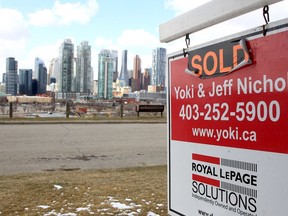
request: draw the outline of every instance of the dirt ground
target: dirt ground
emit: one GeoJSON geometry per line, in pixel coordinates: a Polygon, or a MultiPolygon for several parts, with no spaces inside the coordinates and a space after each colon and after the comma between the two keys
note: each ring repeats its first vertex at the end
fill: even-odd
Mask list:
{"type": "Polygon", "coordinates": [[[0,215],[55,215],[59,216],[94,215],[145,215],[150,216],[161,215],[167,215],[167,166],[151,166],[149,167],[143,167],[119,169],[84,170],[47,171],[43,173],[19,174],[4,176],[0,176],[0,215]]]}

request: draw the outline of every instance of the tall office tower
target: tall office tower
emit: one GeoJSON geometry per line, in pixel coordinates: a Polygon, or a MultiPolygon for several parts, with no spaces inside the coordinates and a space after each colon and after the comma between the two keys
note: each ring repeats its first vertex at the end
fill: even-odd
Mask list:
{"type": "Polygon", "coordinates": [[[5,83],[6,83],[6,73],[3,73],[2,78],[2,82],[5,83]]]}
{"type": "Polygon", "coordinates": [[[111,50],[112,56],[114,60],[113,63],[113,82],[117,82],[116,81],[118,77],[118,51],[116,50],[111,50]]]}
{"type": "Polygon", "coordinates": [[[32,69],[19,69],[19,94],[31,96],[32,94],[32,69]]]}
{"type": "Polygon", "coordinates": [[[114,59],[112,53],[108,50],[104,50],[106,49],[102,50],[98,56],[98,98],[107,99],[112,99],[113,95],[112,93],[113,87],[113,63],[114,59]]]}
{"type": "Polygon", "coordinates": [[[151,81],[151,85],[164,86],[165,86],[165,81],[166,73],[165,75],[166,69],[166,49],[164,48],[157,48],[152,51],[152,70],[151,81]]]}
{"type": "Polygon", "coordinates": [[[141,60],[139,56],[137,54],[134,58],[133,70],[132,83],[131,88],[132,86],[132,91],[138,91],[140,90],[140,86],[141,70],[141,60]]]}
{"type": "Polygon", "coordinates": [[[74,58],[73,65],[72,81],[72,89],[71,87],[73,93],[74,92],[80,92],[78,91],[77,91],[76,76],[76,69],[77,71],[76,64],[77,58],[74,58]]]}
{"type": "Polygon", "coordinates": [[[124,81],[125,81],[125,85],[128,86],[129,84],[129,79],[127,67],[127,55],[128,51],[127,50],[123,50],[122,53],[122,61],[121,70],[119,78],[119,80],[124,81]]]}
{"type": "Polygon", "coordinates": [[[56,83],[59,78],[59,58],[55,57],[57,58],[53,58],[50,62],[49,69],[48,84],[52,83],[51,82],[51,80],[56,80],[56,83]],[[50,82],[49,80],[50,78],[50,82]]]}
{"type": "Polygon", "coordinates": [[[71,40],[72,39],[65,39],[61,46],[59,50],[59,80],[57,81],[58,85],[58,91],[62,93],[68,93],[72,92],[72,84],[74,65],[74,45],[71,40]]]}
{"type": "Polygon", "coordinates": [[[45,66],[44,61],[41,59],[37,57],[36,56],[34,63],[34,68],[33,79],[35,79],[39,80],[39,65],[45,66]]]}
{"type": "Polygon", "coordinates": [[[12,57],[10,57],[6,59],[6,94],[17,95],[18,89],[18,76],[17,72],[18,68],[18,62],[12,57]]]}
{"type": "Polygon", "coordinates": [[[37,93],[40,94],[46,93],[47,77],[47,67],[46,69],[44,61],[37,57],[35,59],[35,68],[33,78],[38,80],[37,93]]]}
{"type": "Polygon", "coordinates": [[[150,68],[145,68],[143,73],[141,75],[141,90],[145,90],[148,91],[148,85],[150,85],[150,74],[149,72],[150,68]]]}
{"type": "Polygon", "coordinates": [[[79,46],[78,44],[77,49],[76,68],[76,92],[81,93],[92,93],[92,84],[93,78],[92,74],[91,61],[91,47],[88,43],[88,41],[83,41],[79,46]]]}

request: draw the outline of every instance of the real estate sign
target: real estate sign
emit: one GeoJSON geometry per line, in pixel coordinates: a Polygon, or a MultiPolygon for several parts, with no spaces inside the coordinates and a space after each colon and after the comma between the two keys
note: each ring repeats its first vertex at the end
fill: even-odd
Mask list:
{"type": "Polygon", "coordinates": [[[269,24],[264,33],[262,27],[251,30],[215,41],[189,50],[185,58],[181,52],[168,56],[169,107],[168,154],[168,165],[169,213],[173,215],[242,216],[257,216],[288,215],[287,201],[288,197],[288,174],[287,170],[288,162],[288,19],[269,24]]]}

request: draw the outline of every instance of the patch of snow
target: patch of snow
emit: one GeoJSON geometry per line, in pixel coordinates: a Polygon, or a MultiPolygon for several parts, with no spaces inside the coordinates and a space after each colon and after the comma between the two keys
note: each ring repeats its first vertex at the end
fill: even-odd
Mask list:
{"type": "Polygon", "coordinates": [[[63,187],[59,185],[54,185],[54,188],[58,190],[62,189],[63,187]]]}
{"type": "Polygon", "coordinates": [[[77,214],[75,213],[67,213],[63,214],[59,214],[56,216],[77,216],[77,214]]]}
{"type": "Polygon", "coordinates": [[[103,212],[110,210],[108,209],[105,208],[101,209],[97,209],[98,213],[99,212],[105,211],[103,212]]]}
{"type": "Polygon", "coordinates": [[[86,207],[82,208],[84,207],[78,207],[80,208],[76,208],[77,213],[78,212],[83,211],[90,211],[90,208],[88,207],[84,208],[86,207]]]}
{"type": "Polygon", "coordinates": [[[77,216],[77,214],[75,213],[63,213],[65,214],[58,213],[57,214],[55,210],[54,210],[50,212],[49,212],[43,215],[46,216],[53,216],[51,215],[58,216],[77,216]]]}
{"type": "Polygon", "coordinates": [[[107,197],[109,201],[113,201],[115,202],[119,201],[110,196],[107,197]]]}
{"type": "Polygon", "coordinates": [[[131,212],[126,214],[128,215],[126,216],[137,216],[139,214],[136,212],[131,212]]]}
{"type": "Polygon", "coordinates": [[[128,206],[128,205],[117,202],[113,202],[109,203],[111,204],[113,208],[124,209],[129,209],[134,208],[132,206],[128,206]]]}
{"type": "Polygon", "coordinates": [[[147,216],[161,216],[150,211],[147,213],[147,216]]]}
{"type": "Polygon", "coordinates": [[[46,216],[57,215],[56,211],[54,210],[53,210],[49,212],[44,214],[44,216],[46,216]]]}
{"type": "Polygon", "coordinates": [[[164,204],[157,204],[158,207],[160,207],[164,206],[164,204]]]}
{"type": "Polygon", "coordinates": [[[44,209],[50,208],[50,206],[46,205],[38,205],[40,206],[36,206],[36,207],[44,209]]]}

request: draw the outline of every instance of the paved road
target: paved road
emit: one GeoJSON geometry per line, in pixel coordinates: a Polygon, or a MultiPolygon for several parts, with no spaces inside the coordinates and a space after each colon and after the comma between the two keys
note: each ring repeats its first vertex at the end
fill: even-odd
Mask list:
{"type": "Polygon", "coordinates": [[[60,170],[115,168],[137,166],[159,165],[166,164],[166,124],[34,124],[30,125],[0,125],[0,175],[5,175],[17,173],[38,172],[60,170]]]}

